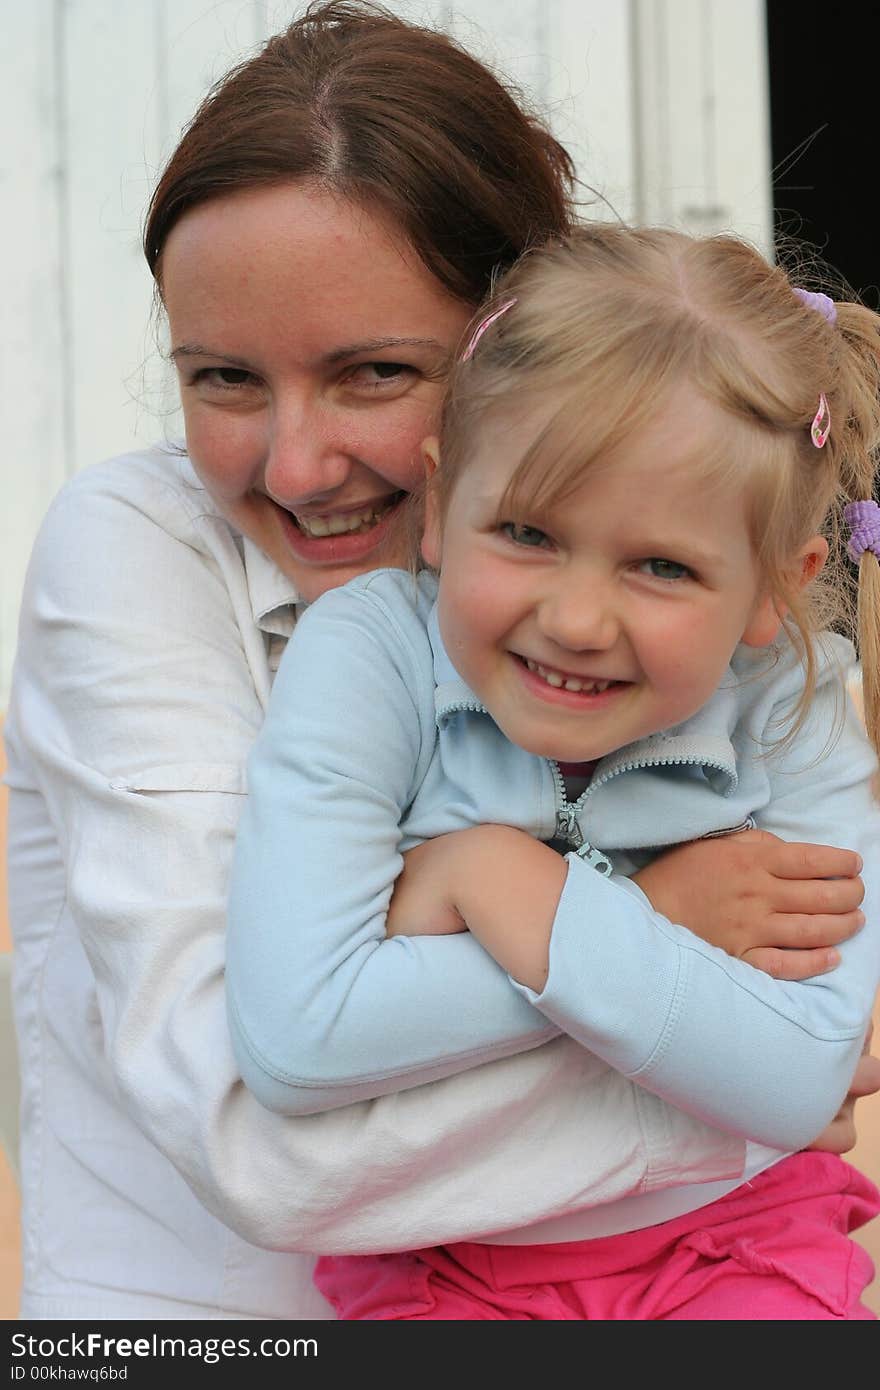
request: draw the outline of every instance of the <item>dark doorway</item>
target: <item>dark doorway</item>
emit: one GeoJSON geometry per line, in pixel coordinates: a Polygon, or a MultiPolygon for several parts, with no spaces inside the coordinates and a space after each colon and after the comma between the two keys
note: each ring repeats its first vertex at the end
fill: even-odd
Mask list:
{"type": "Polygon", "coordinates": [[[872,0],[842,0],[834,6],[807,0],[766,0],[770,80],[772,162],[774,170],[774,202],[776,229],[814,244],[822,258],[852,286],[872,308],[880,308],[880,232],[878,228],[877,153],[878,141],[877,96],[880,67],[880,11],[872,0]]]}

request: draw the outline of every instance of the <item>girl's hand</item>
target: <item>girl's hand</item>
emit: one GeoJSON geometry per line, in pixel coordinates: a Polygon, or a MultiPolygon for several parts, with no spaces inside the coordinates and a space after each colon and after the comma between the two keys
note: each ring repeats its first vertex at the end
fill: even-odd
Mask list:
{"type": "Polygon", "coordinates": [[[797,981],[828,972],[840,961],[835,946],[855,934],[865,921],[859,907],[864,895],[860,857],[851,851],[817,845],[788,843],[765,831],[751,830],[724,837],[695,841],[666,852],[633,877],[656,910],[716,946],[779,979],[797,981]]]}
{"type": "Polygon", "coordinates": [[[873,1028],[872,1024],[867,1033],[863,1050],[851,1083],[850,1089],[840,1109],[834,1119],[808,1148],[814,1150],[838,1154],[846,1153],[855,1146],[857,1139],[854,1113],[856,1100],[880,1091],[880,1059],[871,1055],[870,1051],[873,1028]]]}

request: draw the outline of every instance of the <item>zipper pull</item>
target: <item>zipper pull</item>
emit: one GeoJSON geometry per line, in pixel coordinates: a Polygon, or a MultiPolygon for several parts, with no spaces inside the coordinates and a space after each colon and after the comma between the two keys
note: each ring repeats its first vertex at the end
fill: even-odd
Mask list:
{"type": "Polygon", "coordinates": [[[604,876],[610,876],[613,871],[613,864],[609,856],[592,846],[584,840],[580,847],[576,851],[577,856],[589,863],[597,872],[604,876]]]}
{"type": "Polygon", "coordinates": [[[584,842],[583,836],[578,823],[575,807],[568,803],[557,811],[556,838],[565,840],[574,848],[581,846],[584,842]]]}

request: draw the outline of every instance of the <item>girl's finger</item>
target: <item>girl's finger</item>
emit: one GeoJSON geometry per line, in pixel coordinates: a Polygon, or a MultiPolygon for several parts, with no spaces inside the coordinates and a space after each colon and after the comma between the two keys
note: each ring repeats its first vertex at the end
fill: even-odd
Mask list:
{"type": "Polygon", "coordinates": [[[768,905],[779,913],[803,916],[825,916],[852,912],[859,908],[864,898],[864,885],[861,877],[826,880],[773,879],[765,888],[768,905]]]}
{"type": "Polygon", "coordinates": [[[864,924],[864,914],[857,909],[849,913],[800,915],[796,914],[779,914],[769,922],[762,944],[785,950],[814,950],[837,945],[849,939],[859,931],[864,924]]]}
{"type": "Polygon", "coordinates": [[[822,975],[835,968],[839,963],[839,953],[832,948],[823,947],[812,950],[788,950],[769,947],[751,949],[741,958],[751,965],[776,979],[787,981],[800,981],[822,975]]]}
{"type": "Polygon", "coordinates": [[[765,868],[777,877],[799,879],[850,879],[858,876],[862,867],[861,857],[854,851],[827,846],[767,839],[762,844],[762,856],[765,868]]]}

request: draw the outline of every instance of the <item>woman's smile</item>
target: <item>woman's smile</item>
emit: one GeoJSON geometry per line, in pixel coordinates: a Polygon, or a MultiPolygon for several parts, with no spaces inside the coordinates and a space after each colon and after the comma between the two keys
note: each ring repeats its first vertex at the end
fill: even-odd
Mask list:
{"type": "Polygon", "coordinates": [[[326,566],[353,565],[366,560],[371,554],[385,550],[393,532],[397,532],[397,525],[409,494],[401,490],[382,500],[349,509],[308,514],[299,514],[276,504],[283,532],[293,556],[302,563],[315,567],[326,566]]]}

